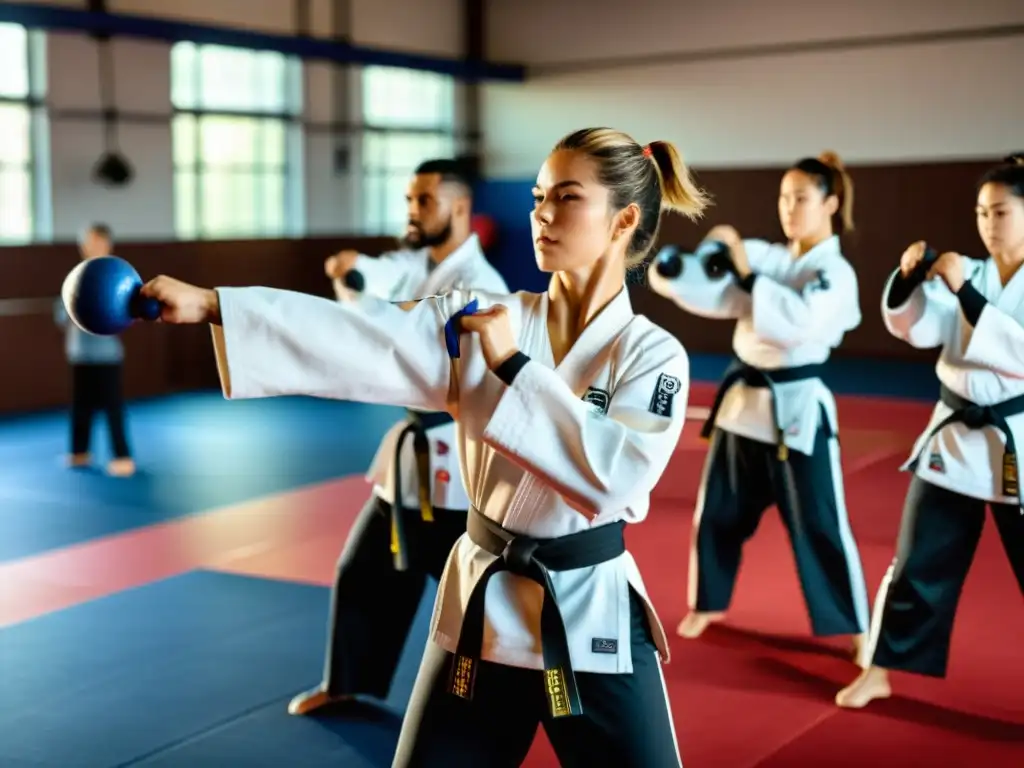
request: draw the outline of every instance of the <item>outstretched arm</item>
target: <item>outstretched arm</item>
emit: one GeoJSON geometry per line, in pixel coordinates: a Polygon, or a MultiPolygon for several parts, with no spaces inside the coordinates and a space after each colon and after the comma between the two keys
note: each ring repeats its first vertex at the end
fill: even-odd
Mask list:
{"type": "Polygon", "coordinates": [[[645,343],[649,344],[628,368],[612,394],[606,416],[595,412],[592,406],[580,398],[555,371],[518,353],[495,371],[508,385],[482,436],[488,444],[550,485],[573,507],[591,519],[605,512],[619,512],[639,502],[645,502],[669,461],[684,424],[689,384],[688,358],[676,340],[657,329],[652,329],[645,343]]]}
{"type": "Polygon", "coordinates": [[[714,254],[715,243],[703,243],[694,254],[677,253],[675,257],[663,251],[648,269],[648,283],[653,291],[669,299],[682,309],[692,314],[713,319],[734,319],[748,314],[750,310],[750,296],[740,287],[734,272],[708,270],[709,259],[717,258],[714,254]],[[679,258],[676,268],[681,270],[673,276],[663,275],[663,270],[670,274],[676,270],[663,268],[664,260],[679,258]]]}
{"type": "Polygon", "coordinates": [[[225,396],[240,399],[296,394],[445,411],[450,369],[444,342],[444,326],[447,319],[444,297],[426,300],[407,310],[384,301],[361,302],[358,309],[331,301],[294,292],[265,288],[218,288],[220,323],[213,332],[225,396]]]}
{"type": "Polygon", "coordinates": [[[407,311],[386,301],[362,302],[358,309],[323,298],[289,291],[259,287],[206,290],[166,277],[159,277],[142,287],[142,294],[160,301],[162,322],[181,324],[211,323],[224,394],[231,399],[255,398],[294,394],[446,411],[451,368],[445,344],[445,326],[459,301],[469,298],[460,292],[426,299],[407,311]]]}
{"type": "Polygon", "coordinates": [[[367,296],[375,297],[391,301],[406,298],[398,295],[398,290],[412,263],[408,255],[401,252],[388,252],[374,258],[363,254],[355,254],[351,261],[351,269],[357,270],[362,276],[364,283],[362,290],[358,294],[347,287],[343,278],[333,278],[333,285],[336,297],[343,301],[351,301],[367,296]]]}

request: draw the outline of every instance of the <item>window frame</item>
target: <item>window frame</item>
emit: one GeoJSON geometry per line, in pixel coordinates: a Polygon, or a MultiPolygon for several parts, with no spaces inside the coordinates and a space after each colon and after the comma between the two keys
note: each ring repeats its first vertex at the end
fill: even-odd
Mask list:
{"type": "MultiPolygon", "coordinates": [[[[403,188],[420,162],[437,157],[455,157],[460,151],[459,110],[459,81],[453,76],[392,66],[368,65],[359,70],[359,109],[362,120],[359,172],[360,185],[359,206],[359,220],[361,233],[371,236],[396,236],[404,230],[406,215],[402,198],[394,192],[400,177],[403,188]],[[416,91],[417,81],[433,81],[443,102],[438,102],[431,116],[428,109],[419,110],[422,114],[412,118],[388,114],[369,102],[374,81],[385,81],[389,75],[392,94],[396,90],[416,91]],[[389,163],[379,159],[389,154],[384,148],[388,139],[414,139],[418,137],[436,140],[446,147],[400,163],[389,163]]],[[[396,98],[388,98],[394,104],[396,98]]]]}
{"type": "Polygon", "coordinates": [[[9,168],[16,174],[25,176],[27,183],[28,228],[23,234],[9,234],[0,228],[0,247],[22,245],[46,240],[52,237],[52,214],[50,197],[48,123],[46,119],[46,105],[45,32],[13,22],[0,22],[3,26],[20,28],[25,36],[24,64],[26,77],[26,88],[22,94],[0,94],[0,107],[17,109],[24,112],[27,134],[27,158],[24,163],[10,163],[0,158],[0,177],[5,176],[9,168]]]}
{"type": "MultiPolygon", "coordinates": [[[[302,236],[305,228],[305,214],[302,193],[304,179],[303,156],[303,62],[298,58],[262,50],[182,41],[171,48],[171,102],[172,164],[175,236],[180,240],[227,240],[280,239],[302,236]],[[281,165],[268,167],[259,159],[242,163],[231,169],[228,177],[247,176],[255,198],[252,202],[254,225],[228,229],[211,229],[204,220],[204,186],[208,184],[211,174],[223,173],[229,167],[209,163],[203,154],[204,127],[212,122],[233,119],[250,121],[255,135],[254,147],[257,158],[266,151],[259,138],[272,123],[281,127],[281,165]],[[255,58],[270,55],[281,58],[281,99],[278,108],[265,108],[252,104],[247,108],[228,105],[208,105],[208,94],[204,93],[202,53],[211,48],[248,54],[255,58]],[[282,189],[282,206],[279,226],[267,227],[263,196],[267,187],[258,180],[279,175],[282,189]],[[190,104],[182,104],[176,97],[176,51],[192,50],[191,74],[194,79],[191,87],[190,104]],[[191,157],[187,162],[179,159],[178,125],[188,125],[191,121],[191,157]],[[192,180],[191,212],[182,212],[183,199],[179,187],[183,176],[192,180]]],[[[258,75],[258,66],[250,65],[254,75],[258,75]]]]}

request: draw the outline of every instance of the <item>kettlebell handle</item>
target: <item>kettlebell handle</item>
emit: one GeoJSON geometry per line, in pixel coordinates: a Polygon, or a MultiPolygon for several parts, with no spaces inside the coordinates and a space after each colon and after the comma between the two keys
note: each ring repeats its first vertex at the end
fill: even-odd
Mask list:
{"type": "Polygon", "coordinates": [[[141,289],[137,289],[133,294],[129,304],[129,314],[134,319],[152,322],[160,319],[162,306],[156,298],[146,297],[141,294],[141,289]]]}

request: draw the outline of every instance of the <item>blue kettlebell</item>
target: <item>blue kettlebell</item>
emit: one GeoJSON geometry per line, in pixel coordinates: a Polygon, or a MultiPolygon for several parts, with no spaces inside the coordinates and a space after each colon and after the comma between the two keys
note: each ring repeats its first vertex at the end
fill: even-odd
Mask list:
{"type": "Polygon", "coordinates": [[[119,335],[137,320],[153,321],[159,319],[161,312],[160,303],[154,299],[142,297],[140,293],[143,283],[137,271],[126,261],[114,256],[85,259],[73,269],[64,280],[61,293],[64,306],[73,323],[87,333],[103,336],[119,335]]]}

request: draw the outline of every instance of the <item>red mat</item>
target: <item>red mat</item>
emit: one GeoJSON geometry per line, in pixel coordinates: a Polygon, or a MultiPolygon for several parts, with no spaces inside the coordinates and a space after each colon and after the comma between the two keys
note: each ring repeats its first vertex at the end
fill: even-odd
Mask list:
{"type": "MultiPolygon", "coordinates": [[[[664,668],[686,768],[826,768],[927,765],[931,768],[1024,767],[1024,605],[993,525],[989,521],[964,592],[953,641],[949,676],[944,682],[893,674],[894,698],[858,712],[841,710],[833,705],[834,694],[858,673],[839,643],[812,639],[787,537],[775,510],[769,510],[747,550],[727,624],[712,628],[698,641],[686,641],[674,635],[674,628],[684,614],[690,524],[705,447],[694,438],[698,425],[689,425],[680,450],[656,491],[651,518],[629,530],[630,545],[667,628],[672,631],[672,662],[664,668]]],[[[908,477],[897,468],[927,416],[928,406],[847,398],[840,406],[849,513],[860,546],[871,599],[892,556],[908,477]]],[[[532,768],[558,765],[542,731],[527,763],[532,768]]]]}
{"type": "MultiPolygon", "coordinates": [[[[656,492],[650,519],[629,529],[630,546],[672,639],[673,661],[664,669],[686,768],[829,768],[926,765],[930,768],[1024,768],[1024,605],[992,524],[987,525],[961,601],[948,679],[941,681],[894,675],[895,698],[856,713],[837,709],[833,695],[857,674],[840,644],[812,639],[786,535],[774,511],[769,511],[747,549],[728,623],[691,642],[675,637],[673,630],[684,614],[691,519],[705,449],[696,421],[687,425],[680,447],[656,492]]],[[[209,568],[330,585],[339,549],[368,490],[361,478],[353,477],[11,562],[0,568],[0,582],[10,586],[0,605],[0,626],[194,568],[209,568]]],[[[852,527],[859,542],[871,597],[892,557],[908,477],[896,471],[928,416],[930,405],[846,397],[840,403],[841,438],[852,527]]],[[[558,765],[542,732],[526,764],[532,768],[558,765]]],[[[708,405],[711,390],[698,387],[691,405],[708,405]]]]}

